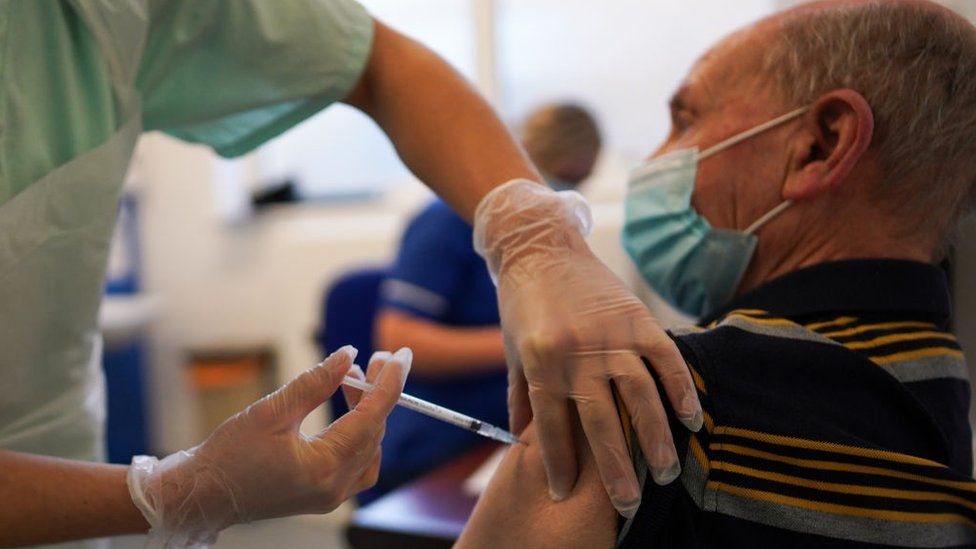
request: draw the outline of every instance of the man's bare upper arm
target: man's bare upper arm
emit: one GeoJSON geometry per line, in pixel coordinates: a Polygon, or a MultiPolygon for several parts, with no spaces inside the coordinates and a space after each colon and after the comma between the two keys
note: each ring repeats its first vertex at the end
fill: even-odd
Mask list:
{"type": "MultiPolygon", "coordinates": [[[[482,496],[457,546],[461,548],[494,547],[575,547],[588,548],[613,547],[616,536],[616,514],[603,488],[589,447],[577,445],[580,473],[577,483],[569,497],[559,503],[550,499],[534,425],[530,424],[521,438],[526,444],[515,445],[507,455],[482,496]]],[[[576,441],[585,441],[584,437],[576,436],[576,441]]]]}

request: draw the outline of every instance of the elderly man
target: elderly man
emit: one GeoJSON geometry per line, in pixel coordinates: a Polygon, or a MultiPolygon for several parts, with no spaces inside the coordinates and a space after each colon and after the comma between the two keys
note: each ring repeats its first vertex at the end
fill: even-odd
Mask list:
{"type": "MultiPolygon", "coordinates": [[[[628,193],[624,242],[644,276],[676,306],[705,318],[698,327],[673,333],[695,379],[706,414],[704,430],[677,442],[684,463],[679,482],[663,487],[645,481],[642,504],[633,520],[618,517],[601,492],[592,456],[580,446],[581,479],[569,499],[549,503],[534,440],[510,452],[475,512],[460,546],[611,546],[698,547],[864,547],[873,546],[955,547],[976,545],[976,483],[972,479],[971,433],[967,418],[970,392],[963,355],[947,327],[950,308],[946,278],[937,266],[958,221],[973,210],[976,187],[976,29],[956,15],[930,2],[873,0],[810,4],[769,18],[724,40],[698,61],[671,102],[673,129],[663,147],[634,176],[628,193]]],[[[661,455],[635,456],[638,473],[654,468],[661,455]]]]}

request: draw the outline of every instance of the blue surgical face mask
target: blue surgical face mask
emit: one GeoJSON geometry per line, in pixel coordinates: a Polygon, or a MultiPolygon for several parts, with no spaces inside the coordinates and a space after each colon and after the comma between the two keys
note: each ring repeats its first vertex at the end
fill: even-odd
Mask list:
{"type": "Polygon", "coordinates": [[[698,317],[713,312],[731,300],[753,256],[757,243],[756,231],[791,205],[792,201],[785,201],[743,231],[714,228],[692,208],[691,201],[699,162],[742,141],[798,117],[807,111],[805,106],[730,138],[702,152],[695,148],[679,150],[651,160],[633,172],[629,181],[622,240],[625,248],[644,278],[664,299],[683,312],[698,317]]]}

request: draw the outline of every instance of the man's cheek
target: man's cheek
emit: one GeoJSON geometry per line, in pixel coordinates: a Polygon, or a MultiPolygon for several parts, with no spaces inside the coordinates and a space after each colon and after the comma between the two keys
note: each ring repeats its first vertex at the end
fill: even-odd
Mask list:
{"type": "Polygon", "coordinates": [[[712,177],[714,170],[704,170],[699,172],[692,195],[692,207],[712,225],[719,228],[730,228],[730,211],[734,209],[735,199],[734,179],[728,178],[712,177]]]}

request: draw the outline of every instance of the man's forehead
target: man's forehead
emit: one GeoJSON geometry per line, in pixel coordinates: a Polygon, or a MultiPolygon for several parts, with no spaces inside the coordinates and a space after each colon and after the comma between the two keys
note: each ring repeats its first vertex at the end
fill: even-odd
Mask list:
{"type": "Polygon", "coordinates": [[[711,103],[724,101],[730,96],[752,88],[757,82],[765,41],[770,39],[762,27],[753,25],[726,37],[712,47],[697,60],[679,86],[673,97],[680,103],[697,103],[701,109],[711,103]]]}

